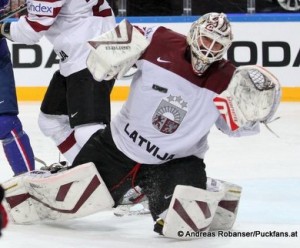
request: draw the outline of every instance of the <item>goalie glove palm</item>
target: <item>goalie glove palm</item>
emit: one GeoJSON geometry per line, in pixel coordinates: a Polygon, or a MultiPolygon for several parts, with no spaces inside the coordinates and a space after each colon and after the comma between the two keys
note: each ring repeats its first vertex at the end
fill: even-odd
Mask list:
{"type": "Polygon", "coordinates": [[[214,99],[214,103],[229,126],[233,131],[241,127],[253,125],[256,122],[268,123],[274,115],[280,102],[281,92],[281,88],[279,82],[272,74],[262,67],[256,66],[242,66],[237,68],[227,89],[214,99]]]}

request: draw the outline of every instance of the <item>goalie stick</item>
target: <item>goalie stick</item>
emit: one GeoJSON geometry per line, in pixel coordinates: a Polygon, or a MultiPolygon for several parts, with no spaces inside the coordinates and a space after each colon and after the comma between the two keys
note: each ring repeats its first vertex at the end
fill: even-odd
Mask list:
{"type": "Polygon", "coordinates": [[[23,4],[22,4],[18,7],[6,13],[1,16],[0,17],[0,22],[1,22],[17,13],[19,13],[21,11],[25,10],[27,8],[27,4],[25,3],[23,4]]]}

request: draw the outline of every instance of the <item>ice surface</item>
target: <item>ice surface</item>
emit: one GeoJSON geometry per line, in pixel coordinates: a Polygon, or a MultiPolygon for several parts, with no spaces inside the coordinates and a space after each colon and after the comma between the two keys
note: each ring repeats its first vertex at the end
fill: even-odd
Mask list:
{"type": "MultiPolygon", "coordinates": [[[[153,247],[167,247],[236,248],[269,248],[280,247],[291,248],[300,247],[300,103],[282,103],[277,113],[281,118],[269,125],[281,138],[277,138],[262,125],[260,134],[255,136],[238,138],[230,138],[213,128],[209,137],[210,149],[207,154],[206,161],[208,176],[225,180],[241,185],[243,190],[238,216],[233,231],[240,232],[246,232],[259,231],[268,234],[275,231],[288,233],[297,232],[298,237],[225,237],[203,238],[191,241],[181,241],[168,239],[160,236],[153,232],[153,224],[150,216],[115,217],[111,211],[107,211],[83,218],[57,223],[34,225],[16,225],[10,224],[3,232],[3,236],[0,240],[0,248],[93,248],[112,247],[116,248],[153,247]]],[[[39,107],[39,103],[20,103],[20,117],[26,131],[30,136],[35,155],[50,164],[59,160],[59,154],[51,140],[43,136],[38,127],[37,122],[39,107]]],[[[0,155],[0,183],[10,178],[12,173],[1,150],[0,155]]],[[[117,112],[122,103],[113,103],[113,115],[117,112]]],[[[42,165],[37,164],[37,169],[42,165]]]]}

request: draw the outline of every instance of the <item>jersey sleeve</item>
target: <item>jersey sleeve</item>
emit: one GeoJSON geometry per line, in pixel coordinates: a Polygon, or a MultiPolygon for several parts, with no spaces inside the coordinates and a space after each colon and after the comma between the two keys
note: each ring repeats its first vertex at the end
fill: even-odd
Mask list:
{"type": "Polygon", "coordinates": [[[116,26],[116,21],[114,13],[107,1],[104,1],[100,6],[96,5],[97,8],[93,8],[93,16],[95,16],[103,18],[103,22],[105,22],[105,25],[103,25],[102,32],[107,32],[109,31],[116,26]]]}
{"type": "Polygon", "coordinates": [[[59,0],[55,1],[28,1],[27,6],[27,10],[28,14],[25,16],[21,16],[17,22],[12,22],[10,28],[10,34],[13,41],[20,42],[27,44],[33,44],[38,42],[47,30],[52,26],[56,19],[61,9],[65,2],[65,0],[59,0]]]}

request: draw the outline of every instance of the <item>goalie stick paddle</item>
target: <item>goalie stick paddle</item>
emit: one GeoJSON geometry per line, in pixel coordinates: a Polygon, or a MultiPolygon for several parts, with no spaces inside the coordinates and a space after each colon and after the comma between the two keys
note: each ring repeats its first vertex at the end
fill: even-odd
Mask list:
{"type": "Polygon", "coordinates": [[[27,8],[27,4],[25,3],[12,10],[6,13],[1,16],[0,17],[0,22],[1,22],[17,13],[26,9],[27,8]]]}

